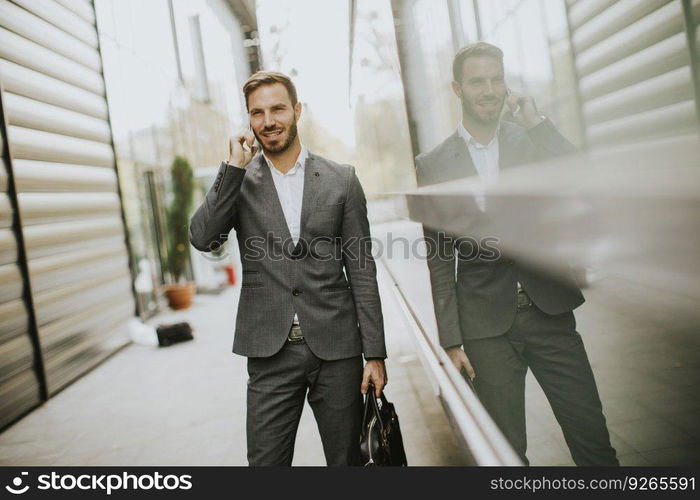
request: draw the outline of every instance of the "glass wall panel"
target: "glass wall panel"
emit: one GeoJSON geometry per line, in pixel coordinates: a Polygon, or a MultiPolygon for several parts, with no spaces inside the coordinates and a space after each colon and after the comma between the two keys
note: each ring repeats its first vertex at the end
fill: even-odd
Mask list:
{"type": "MultiPolygon", "coordinates": [[[[197,177],[206,177],[225,156],[227,137],[244,126],[245,112],[240,90],[250,71],[241,25],[225,2],[162,0],[143,2],[132,0],[97,0],[96,5],[110,113],[126,214],[138,274],[137,287],[142,314],[148,315],[158,310],[162,284],[171,279],[165,266],[168,242],[165,211],[171,198],[169,170],[175,155],[184,155],[190,162],[197,177]]],[[[210,184],[202,182],[197,197],[202,196],[210,184]]],[[[198,269],[207,262],[197,262],[198,269]]]]}
{"type": "MultiPolygon", "coordinates": [[[[466,361],[455,348],[461,345],[476,375],[473,385],[508,440],[524,461],[524,439],[527,435],[529,463],[542,465],[614,463],[611,446],[622,465],[697,463],[696,441],[686,421],[697,417],[698,397],[687,389],[700,378],[697,335],[691,332],[698,318],[687,298],[700,296],[685,270],[697,281],[698,265],[687,257],[696,253],[697,211],[686,204],[687,184],[696,185],[697,119],[692,59],[695,49],[683,30],[693,23],[697,3],[674,1],[628,3],[550,0],[436,1],[393,1],[399,53],[419,189],[406,195],[409,221],[397,221],[383,230],[408,242],[435,237],[432,258],[413,250],[384,259],[395,283],[429,338],[468,371],[466,361]],[[504,80],[484,76],[456,85],[464,100],[462,107],[450,86],[456,41],[474,41],[480,37],[504,52],[504,80]],[[579,363],[569,374],[540,362],[534,340],[548,325],[567,333],[569,353],[579,350],[579,363]],[[524,385],[525,415],[520,418],[517,407],[504,405],[519,382],[524,385]],[[566,392],[602,402],[603,413],[568,398],[566,392]],[[581,383],[558,394],[552,388],[572,375],[581,383]],[[506,93],[531,95],[537,112],[526,99],[508,106],[506,93]],[[484,258],[490,237],[498,242],[497,259],[484,258]],[[528,333],[525,323],[535,316],[541,327],[528,333]],[[494,355],[503,345],[514,356],[508,360],[494,355]],[[510,362],[519,375],[503,379],[510,362]],[[648,367],[659,362],[662,381],[648,367]],[[469,94],[471,84],[492,90],[469,94]],[[663,245],[671,246],[674,258],[664,257],[663,245]],[[533,120],[523,120],[523,105],[528,107],[533,120]],[[584,434],[571,427],[571,423],[589,428],[584,434]],[[514,420],[528,427],[522,432],[512,426],[514,420]],[[456,133],[461,120],[467,134],[456,133]],[[490,112],[504,102],[503,112],[490,112]],[[554,327],[557,318],[569,321],[554,327]],[[673,233],[664,221],[673,221],[673,233]],[[668,403],[674,410],[659,410],[668,403]]],[[[551,347],[557,340],[552,331],[541,338],[551,347]]]]}

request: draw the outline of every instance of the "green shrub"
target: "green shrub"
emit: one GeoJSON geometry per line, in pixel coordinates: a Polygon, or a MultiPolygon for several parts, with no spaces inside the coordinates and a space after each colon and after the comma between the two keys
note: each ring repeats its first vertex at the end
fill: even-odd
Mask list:
{"type": "Polygon", "coordinates": [[[168,210],[168,223],[170,248],[168,254],[168,269],[174,282],[178,283],[184,274],[189,261],[189,238],[188,231],[189,221],[193,200],[194,179],[192,169],[187,159],[179,155],[174,158],[171,171],[173,198],[168,210]]]}

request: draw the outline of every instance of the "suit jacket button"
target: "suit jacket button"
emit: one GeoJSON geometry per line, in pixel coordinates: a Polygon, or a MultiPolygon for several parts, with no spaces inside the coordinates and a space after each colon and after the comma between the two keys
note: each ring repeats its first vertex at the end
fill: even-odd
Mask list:
{"type": "Polygon", "coordinates": [[[292,294],[295,296],[297,296],[301,294],[301,291],[299,289],[295,288],[292,290],[292,294]]]}

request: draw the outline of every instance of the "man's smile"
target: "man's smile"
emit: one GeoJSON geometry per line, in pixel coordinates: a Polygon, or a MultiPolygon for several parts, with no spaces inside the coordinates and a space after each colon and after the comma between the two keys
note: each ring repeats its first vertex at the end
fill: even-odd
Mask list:
{"type": "Polygon", "coordinates": [[[487,101],[483,102],[479,102],[478,104],[483,107],[493,108],[497,106],[500,103],[497,101],[487,101]]]}
{"type": "Polygon", "coordinates": [[[279,129],[277,130],[265,132],[262,132],[261,135],[267,138],[275,138],[282,134],[283,130],[279,129]]]}

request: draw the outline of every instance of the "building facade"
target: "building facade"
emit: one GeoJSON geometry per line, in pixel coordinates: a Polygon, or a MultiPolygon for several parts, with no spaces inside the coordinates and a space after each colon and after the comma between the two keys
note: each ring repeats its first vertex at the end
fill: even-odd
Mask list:
{"type": "Polygon", "coordinates": [[[245,119],[239,86],[257,66],[254,2],[161,0],[146,2],[111,0],[0,1],[1,158],[0,173],[0,428],[8,424],[70,383],[128,342],[127,321],[135,316],[149,317],[160,309],[160,286],[169,279],[162,265],[167,256],[166,206],[169,200],[169,170],[176,153],[187,157],[196,172],[215,166],[222,156],[227,135],[245,119]]]}

